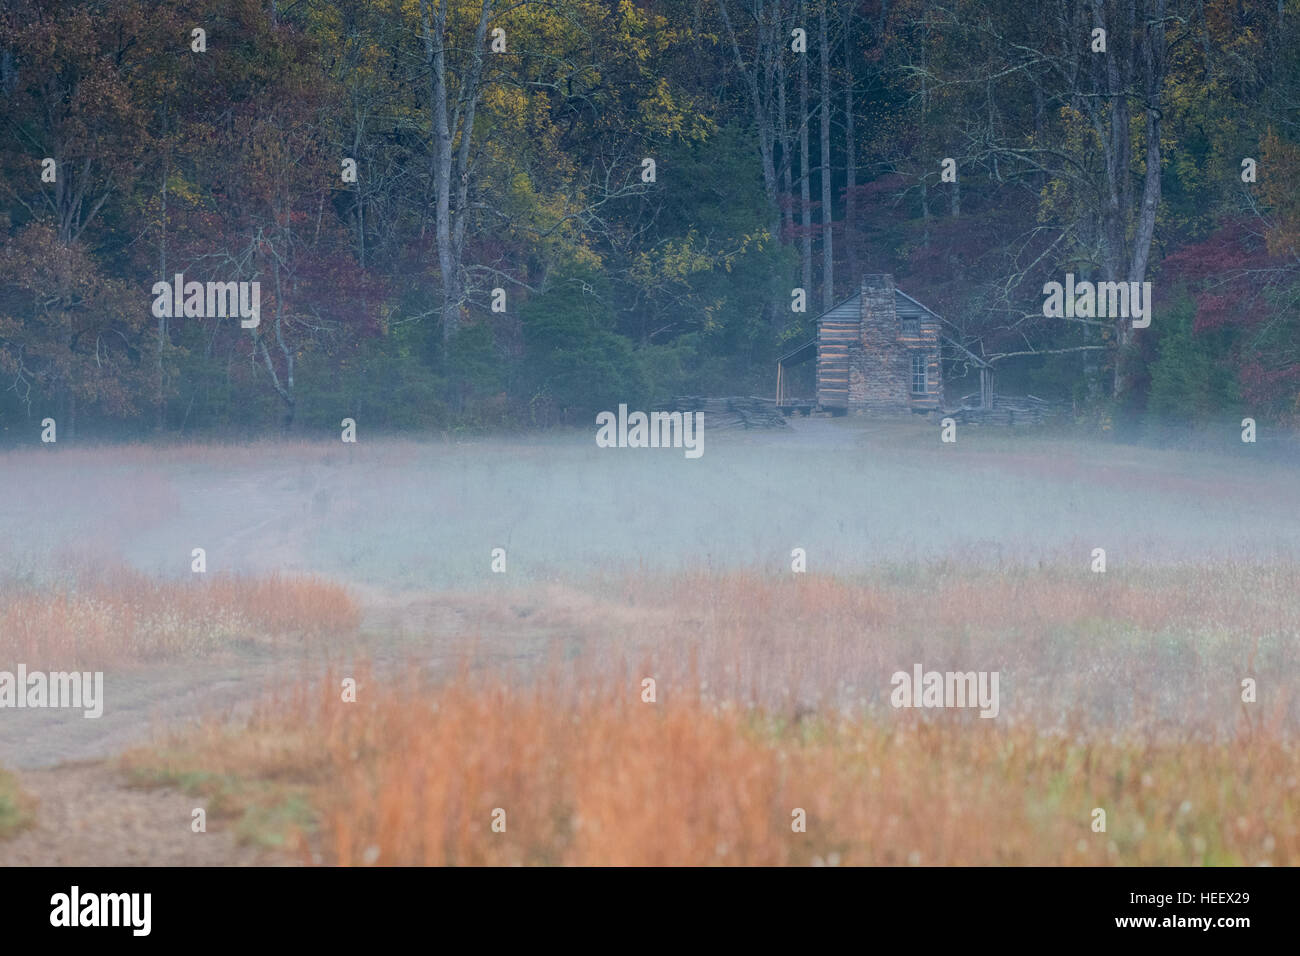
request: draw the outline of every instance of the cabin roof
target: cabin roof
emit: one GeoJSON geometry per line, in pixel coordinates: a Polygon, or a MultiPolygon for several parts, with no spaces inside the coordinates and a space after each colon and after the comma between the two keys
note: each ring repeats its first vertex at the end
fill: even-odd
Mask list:
{"type": "MultiPolygon", "coordinates": [[[[896,298],[900,296],[908,302],[912,304],[915,308],[925,312],[937,318],[941,318],[938,314],[907,294],[903,292],[899,289],[895,288],[896,298]]],[[[899,309],[899,314],[903,314],[903,310],[899,309]]]]}
{"type": "MultiPolygon", "coordinates": [[[[895,287],[895,304],[896,312],[900,318],[910,318],[918,316],[922,312],[937,318],[942,318],[931,309],[895,287]]],[[[856,316],[860,316],[860,309],[845,310],[845,306],[860,302],[861,290],[852,295],[819,314],[815,320],[819,323],[825,318],[832,315],[838,318],[847,318],[846,312],[850,312],[856,316]]]]}
{"type": "MultiPolygon", "coordinates": [[[[816,321],[820,322],[824,317],[840,310],[845,306],[855,302],[859,301],[861,293],[859,292],[837,303],[828,309],[825,310],[816,317],[816,321]]],[[[860,314],[859,310],[855,310],[855,313],[860,314]]]]}
{"type": "Polygon", "coordinates": [[[777,359],[779,364],[790,366],[796,365],[815,356],[818,339],[814,337],[788,351],[777,359]]]}
{"type": "MultiPolygon", "coordinates": [[[[814,337],[793,347],[778,358],[778,364],[788,367],[794,366],[815,357],[817,353],[818,337],[814,337]]],[[[895,287],[896,299],[896,309],[900,317],[913,317],[924,312],[947,324],[939,315],[915,299],[895,287]]],[[[819,314],[816,320],[819,324],[824,318],[832,316],[841,320],[851,317],[860,318],[860,310],[855,308],[845,308],[857,302],[861,295],[860,291],[819,314]]],[[[993,367],[988,361],[972,352],[950,336],[941,333],[939,337],[941,342],[948,344],[978,366],[985,368],[993,367]]]]}

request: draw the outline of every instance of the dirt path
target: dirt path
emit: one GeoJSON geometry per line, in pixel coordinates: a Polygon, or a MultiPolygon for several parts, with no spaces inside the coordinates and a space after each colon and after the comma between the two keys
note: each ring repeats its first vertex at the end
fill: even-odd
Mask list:
{"type": "Polygon", "coordinates": [[[122,751],[209,715],[237,718],[271,689],[289,685],[325,668],[325,659],[365,658],[376,678],[403,674],[414,664],[434,673],[453,671],[463,664],[467,646],[475,666],[529,666],[545,659],[554,642],[583,642],[581,621],[602,620],[587,595],[560,589],[513,593],[505,603],[490,595],[449,595],[358,587],[356,594],[364,609],[360,634],[301,650],[225,652],[202,660],[117,671],[106,677],[105,690],[112,702],[99,719],[85,719],[80,712],[54,709],[9,710],[0,724],[0,764],[15,774],[21,789],[37,800],[34,825],[8,840],[0,840],[0,866],[51,865],[103,866],[110,865],[298,865],[302,859],[236,842],[230,821],[208,818],[208,833],[191,833],[192,810],[207,801],[174,788],[132,788],[112,761],[122,751]]]}
{"type": "Polygon", "coordinates": [[[21,773],[21,785],[37,802],[34,825],[8,840],[0,841],[0,866],[154,866],[248,866],[292,865],[301,861],[286,855],[237,842],[226,821],[209,818],[205,834],[191,831],[192,812],[197,806],[206,809],[206,801],[169,787],[145,790],[127,787],[123,774],[105,763],[89,763],[21,773]]]}

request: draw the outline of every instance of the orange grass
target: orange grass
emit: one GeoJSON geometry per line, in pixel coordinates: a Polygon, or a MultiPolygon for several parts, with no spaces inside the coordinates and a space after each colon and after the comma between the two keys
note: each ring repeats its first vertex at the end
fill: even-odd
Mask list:
{"type": "Polygon", "coordinates": [[[544,607],[533,615],[539,625],[584,631],[591,646],[602,639],[653,676],[681,679],[689,662],[711,694],[789,711],[825,705],[886,709],[890,675],[920,662],[926,669],[1001,672],[1002,723],[1025,721],[1038,730],[1139,730],[1182,736],[1209,735],[1225,739],[1262,728],[1300,730],[1300,567],[1294,564],[1192,566],[1166,569],[1128,568],[1121,577],[1060,568],[993,570],[938,564],[902,568],[856,579],[808,574],[776,577],[749,572],[687,573],[664,580],[620,579],[600,583],[608,607],[589,621],[549,617],[544,607]],[[1241,680],[1250,676],[1266,691],[1248,708],[1241,702],[1241,680]]]}
{"type": "Polygon", "coordinates": [[[230,773],[302,787],[318,811],[320,826],[313,842],[326,863],[382,865],[941,864],[1292,864],[1300,862],[1300,774],[1295,743],[1271,736],[1233,743],[1160,743],[1138,737],[1090,743],[991,723],[900,715],[892,720],[811,715],[796,721],[678,691],[644,704],[636,682],[595,681],[572,687],[553,677],[522,688],[464,675],[436,689],[362,687],[362,703],[341,704],[336,680],[267,708],[242,733],[211,727],[185,751],[135,752],[127,766],[167,770],[173,780],[200,764],[208,781],[230,773]],[[1092,809],[1107,811],[1107,833],[1092,832],[1092,809]],[[807,833],[790,828],[795,807],[807,811],[807,833]],[[494,809],[505,809],[506,831],[492,832],[494,809]]]}
{"type": "Polygon", "coordinates": [[[922,864],[1151,865],[1300,863],[1299,572],[1294,566],[1137,569],[1114,579],[1050,569],[995,573],[939,566],[883,570],[870,579],[693,573],[659,581],[610,579],[584,595],[558,588],[480,599],[467,651],[478,669],[426,681],[415,667],[359,677],[359,702],[342,703],[337,678],[268,701],[248,725],[221,723],[127,758],[143,780],[189,783],[221,796],[228,814],[253,813],[259,801],[304,798],[315,810],[316,826],[300,845],[324,862],[347,864],[922,864]],[[916,663],[938,670],[999,670],[1001,714],[986,721],[969,712],[896,710],[889,705],[890,673],[916,663]],[[581,646],[578,658],[548,665],[543,655],[513,679],[525,623],[553,636],[556,659],[581,646]],[[1242,676],[1258,678],[1259,701],[1241,702],[1242,676]],[[657,680],[657,703],[640,700],[644,676],[657,680]],[[790,830],[795,807],[807,812],[807,833],[790,830]],[[493,809],[506,810],[506,832],[491,831],[493,809]],[[1092,832],[1094,808],[1106,810],[1106,833],[1092,832]]]}
{"type": "Polygon", "coordinates": [[[0,656],[35,667],[49,666],[62,669],[128,661],[156,660],[215,651],[231,641],[317,635],[355,631],[360,613],[345,589],[331,582],[309,577],[286,577],[275,574],[262,578],[216,575],[194,580],[152,580],[128,570],[116,570],[80,576],[75,584],[54,590],[0,592],[0,656]]]}

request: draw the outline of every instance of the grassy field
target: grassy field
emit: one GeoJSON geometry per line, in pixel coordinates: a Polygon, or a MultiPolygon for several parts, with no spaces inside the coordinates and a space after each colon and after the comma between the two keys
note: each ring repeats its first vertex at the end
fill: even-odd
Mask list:
{"type": "Polygon", "coordinates": [[[73,572],[58,586],[11,585],[0,593],[0,659],[25,661],[29,669],[59,670],[104,668],[144,662],[199,658],[245,640],[307,639],[324,634],[356,631],[360,614],[343,587],[331,582],[272,574],[255,579],[234,575],[203,577],[194,581],[154,580],[130,569],[110,568],[73,572]]]}
{"type": "Polygon", "coordinates": [[[22,790],[15,775],[0,768],[0,839],[8,838],[31,824],[33,813],[31,797],[22,790]]]}
{"type": "Polygon", "coordinates": [[[546,581],[582,582],[609,569],[652,574],[699,568],[788,572],[792,547],[805,548],[812,573],[852,574],[891,564],[949,560],[974,568],[1055,561],[1087,568],[1091,549],[1104,547],[1114,573],[1126,564],[1300,559],[1300,513],[1295,508],[1298,461],[1240,442],[1202,451],[1125,445],[1039,433],[962,430],[956,444],[941,445],[937,428],[927,423],[875,423],[851,419],[805,419],[786,432],[709,434],[703,457],[691,461],[672,449],[597,449],[590,430],[533,437],[446,442],[378,441],[346,447],[339,442],[91,449],[37,449],[0,455],[0,529],[6,533],[0,573],[28,578],[69,558],[126,564],[152,576],[189,576],[192,548],[204,547],[211,573],[325,575],[354,585],[438,591],[546,581]],[[508,575],[490,574],[491,550],[507,549],[508,575]]]}
{"type": "Polygon", "coordinates": [[[218,815],[252,838],[294,849],[302,858],[349,864],[808,864],[1290,864],[1300,859],[1300,763],[1294,733],[1299,713],[1300,568],[1168,569],[1125,581],[1081,579],[1050,569],[966,576],[949,567],[898,569],[870,579],[691,574],[660,581],[605,581],[598,590],[603,607],[579,608],[547,592],[514,595],[518,605],[558,632],[542,662],[511,680],[500,666],[477,666],[475,645],[467,640],[458,667],[441,677],[409,668],[358,674],[358,701],[342,702],[340,674],[289,688],[240,724],[223,722],[131,752],[124,761],[136,784],[181,786],[212,801],[218,815]],[[890,674],[914,663],[1000,671],[1002,708],[993,721],[960,711],[896,709],[889,704],[890,674]],[[1251,705],[1240,699],[1243,676],[1267,687],[1251,705]],[[791,831],[794,808],[804,808],[808,830],[791,831]],[[505,833],[490,829],[496,808],[506,812],[505,833]],[[1106,831],[1091,829],[1097,808],[1106,812],[1106,831]],[[655,680],[655,702],[642,699],[647,676],[655,680]],[[614,622],[617,638],[599,637],[614,622]]]}
{"type": "Polygon", "coordinates": [[[1230,743],[1130,735],[1042,734],[1026,726],[990,727],[956,720],[890,720],[817,712],[794,718],[680,691],[662,704],[641,703],[635,685],[590,683],[577,700],[561,704],[544,682],[523,693],[517,688],[457,681],[429,693],[388,694],[350,712],[329,700],[334,687],[322,687],[319,696],[269,710],[244,728],[214,728],[186,741],[130,754],[125,761],[138,783],[186,785],[247,833],[294,848],[306,859],[355,864],[1047,864],[1294,864],[1300,857],[1300,819],[1295,746],[1267,731],[1230,743]],[[793,813],[806,811],[807,832],[792,832],[793,813]],[[1106,832],[1092,831],[1095,808],[1106,811],[1106,832]],[[505,811],[505,832],[491,829],[497,809],[505,811]]]}
{"type": "Polygon", "coordinates": [[[50,820],[76,819],[91,792],[160,857],[184,863],[251,862],[240,846],[296,864],[1293,864],[1300,861],[1300,533],[1294,461],[1250,448],[1151,448],[986,430],[944,447],[925,425],[813,420],[784,433],[716,435],[698,462],[669,451],[595,450],[588,435],[456,443],[92,449],[0,455],[0,478],[16,490],[0,519],[14,547],[0,556],[0,667],[103,668],[107,703],[98,722],[49,711],[0,711],[0,763],[15,771],[8,786],[40,791],[23,832],[0,843],[0,863],[69,859],[50,820]],[[891,674],[924,669],[998,673],[999,713],[893,707],[891,674]],[[187,817],[164,827],[139,817],[203,805],[224,849],[196,857],[187,817]],[[191,548],[206,548],[209,573],[190,573],[191,548]],[[808,573],[792,573],[791,549],[806,549],[808,573]],[[507,549],[507,572],[491,571],[491,548],[507,549]],[[343,701],[342,678],[357,680],[357,701],[343,701]],[[1106,572],[1092,570],[1095,547],[1107,549],[1106,572]]]}

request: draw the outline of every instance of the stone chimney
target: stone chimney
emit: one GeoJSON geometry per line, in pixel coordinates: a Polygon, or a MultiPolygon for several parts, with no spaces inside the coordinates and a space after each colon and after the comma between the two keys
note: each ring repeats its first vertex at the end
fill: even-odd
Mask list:
{"type": "Polygon", "coordinates": [[[860,348],[850,359],[850,404],[863,409],[882,412],[906,410],[908,406],[908,384],[910,373],[910,356],[900,343],[894,276],[889,273],[863,276],[861,289],[860,322],[860,348]]]}
{"type": "Polygon", "coordinates": [[[878,327],[888,330],[889,334],[897,335],[897,321],[894,277],[890,274],[873,274],[863,276],[861,291],[861,317],[865,346],[868,327],[878,327]]]}

